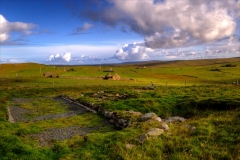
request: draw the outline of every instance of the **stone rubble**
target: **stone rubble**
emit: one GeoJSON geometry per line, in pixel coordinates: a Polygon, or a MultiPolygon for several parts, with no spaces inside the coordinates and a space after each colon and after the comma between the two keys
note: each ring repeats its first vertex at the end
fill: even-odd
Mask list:
{"type": "MultiPolygon", "coordinates": [[[[131,110],[122,112],[130,116],[128,116],[122,117],[122,115],[117,113],[118,112],[110,112],[104,109],[103,109],[101,105],[96,105],[90,102],[80,102],[82,103],[77,102],[78,103],[80,107],[85,106],[86,110],[90,111],[94,111],[102,115],[106,118],[108,119],[109,123],[113,124],[117,127],[122,129],[131,126],[132,123],[129,117],[133,116],[136,117],[136,121],[140,122],[147,121],[155,121],[159,122],[159,126],[156,128],[151,128],[144,134],[140,135],[138,139],[140,143],[144,143],[148,138],[159,136],[163,134],[165,132],[169,131],[170,129],[167,123],[182,122],[184,122],[186,119],[182,117],[177,116],[171,117],[166,118],[168,119],[161,119],[161,117],[159,117],[154,113],[153,112],[144,114],[144,115],[140,112],[136,112],[131,110]]],[[[61,97],[65,99],[70,99],[74,104],[77,101],[75,100],[62,95],[61,97]]],[[[125,98],[126,95],[122,95],[116,94],[115,96],[122,98],[125,98]]],[[[195,130],[196,129],[193,125],[193,127],[188,127],[191,132],[195,130]]],[[[127,147],[131,148],[130,145],[126,145],[126,149],[127,147]]]]}

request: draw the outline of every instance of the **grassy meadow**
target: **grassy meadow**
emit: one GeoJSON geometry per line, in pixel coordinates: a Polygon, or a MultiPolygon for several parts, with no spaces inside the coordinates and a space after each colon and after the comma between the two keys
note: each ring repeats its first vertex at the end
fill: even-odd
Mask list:
{"type": "Polygon", "coordinates": [[[200,60],[165,62],[144,62],[132,64],[127,64],[84,66],[51,66],[31,63],[19,64],[0,64],[0,159],[27,159],[59,159],[66,160],[77,159],[88,160],[101,159],[105,160],[120,159],[124,160],[155,159],[184,160],[191,159],[219,159],[240,160],[240,58],[200,60]],[[121,130],[108,125],[104,125],[102,116],[92,113],[79,114],[71,117],[45,120],[12,123],[8,122],[8,106],[17,106],[31,111],[26,117],[31,119],[43,115],[64,113],[68,107],[53,98],[62,94],[73,97],[79,101],[88,101],[101,105],[106,110],[118,112],[132,110],[144,113],[153,112],[162,118],[173,116],[180,116],[188,119],[183,122],[168,124],[171,130],[158,137],[146,140],[143,144],[139,142],[138,137],[152,127],[148,122],[135,122],[129,127],[121,130]],[[49,129],[75,127],[73,126],[100,128],[96,130],[92,130],[85,136],[77,135],[65,140],[53,140],[43,146],[39,145],[39,139],[34,138],[30,135],[41,133],[49,129]],[[111,75],[120,74],[121,80],[106,80],[102,79],[110,68],[115,71],[111,75]],[[101,100],[93,94],[99,92],[104,92],[108,97],[101,100]],[[42,75],[47,72],[57,75],[60,78],[47,78],[42,75]],[[125,99],[114,99],[115,94],[127,95],[125,99]],[[156,86],[156,90],[147,90],[143,87],[151,86],[151,82],[156,86]],[[26,100],[19,103],[12,101],[17,98],[26,100]],[[195,126],[195,130],[191,132],[187,126],[195,126]],[[127,143],[133,147],[128,148],[127,143]]]}

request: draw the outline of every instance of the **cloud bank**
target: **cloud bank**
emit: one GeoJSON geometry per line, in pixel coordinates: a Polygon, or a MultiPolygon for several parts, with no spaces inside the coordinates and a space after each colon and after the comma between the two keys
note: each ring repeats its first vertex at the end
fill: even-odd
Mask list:
{"type": "MultiPolygon", "coordinates": [[[[130,30],[143,36],[144,38],[144,43],[137,48],[149,48],[153,49],[166,48],[185,47],[195,45],[199,45],[221,40],[225,38],[229,38],[235,34],[237,25],[235,20],[240,18],[240,0],[169,0],[123,0],[125,1],[117,0],[108,0],[108,5],[94,1],[90,2],[99,9],[89,7],[81,12],[79,16],[81,18],[86,18],[96,22],[101,22],[109,26],[119,26],[125,30],[130,30]]],[[[142,59],[142,57],[146,56],[147,51],[142,51],[142,49],[137,49],[136,44],[130,44],[128,47],[124,46],[116,52],[114,56],[120,60],[133,59],[142,59]]]]}
{"type": "Polygon", "coordinates": [[[104,60],[97,57],[98,56],[88,55],[90,56],[81,55],[76,57],[72,57],[71,53],[69,52],[67,52],[63,54],[58,54],[52,55],[54,54],[50,55],[50,56],[47,61],[49,63],[65,63],[76,64],[84,62],[95,62],[104,60]]]}
{"type": "Polygon", "coordinates": [[[31,23],[15,22],[11,22],[7,21],[5,17],[4,16],[0,14],[0,44],[2,43],[3,44],[7,42],[10,38],[10,34],[13,32],[20,32],[24,34],[25,35],[29,35],[34,33],[30,30],[38,26],[34,25],[36,24],[31,23]]]}

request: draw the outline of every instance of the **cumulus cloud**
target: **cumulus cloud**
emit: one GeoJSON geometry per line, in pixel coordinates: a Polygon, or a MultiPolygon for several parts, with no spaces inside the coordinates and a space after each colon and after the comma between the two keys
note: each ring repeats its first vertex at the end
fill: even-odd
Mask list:
{"type": "Polygon", "coordinates": [[[4,16],[0,14],[0,43],[4,43],[8,41],[10,38],[11,31],[12,32],[21,32],[25,35],[29,35],[33,33],[31,30],[32,29],[36,27],[36,25],[32,23],[15,22],[11,22],[7,21],[5,17],[4,16]]]}
{"type": "Polygon", "coordinates": [[[94,26],[92,24],[85,22],[82,27],[79,27],[74,30],[70,35],[75,35],[83,33],[83,32],[88,30],[92,28],[94,26]]]}
{"type": "MultiPolygon", "coordinates": [[[[155,36],[156,33],[167,41],[171,41],[176,33],[169,32],[169,30],[176,31],[183,34],[182,40],[186,43],[186,39],[192,38],[197,39],[200,41],[209,41],[224,38],[222,37],[230,36],[234,33],[236,25],[234,21],[234,17],[228,13],[233,12],[239,2],[232,0],[225,1],[213,0],[198,0],[194,1],[190,0],[165,0],[164,2],[160,2],[152,0],[128,1],[111,0],[112,6],[101,9],[103,10],[97,11],[90,11],[82,13],[82,15],[96,21],[97,20],[112,26],[119,24],[124,26],[128,26],[131,30],[144,36],[155,36]]],[[[161,38],[155,38],[155,40],[160,42],[152,42],[155,43],[159,43],[159,48],[161,44],[166,45],[161,38]]],[[[169,46],[179,45],[179,43],[170,43],[169,46]]]]}
{"type": "Polygon", "coordinates": [[[71,58],[71,53],[69,52],[65,52],[67,53],[61,54],[51,55],[48,60],[50,62],[60,62],[58,63],[65,62],[70,62],[71,58]]]}
{"type": "Polygon", "coordinates": [[[89,8],[80,13],[80,17],[86,17],[94,21],[99,21],[110,26],[114,26],[119,25],[129,29],[145,37],[145,43],[146,47],[154,48],[175,47],[196,44],[200,44],[217,40],[233,35],[236,29],[236,25],[235,18],[239,18],[240,12],[240,4],[239,0],[229,0],[225,1],[219,0],[169,0],[162,1],[150,0],[127,0],[123,1],[117,0],[110,0],[108,5],[104,5],[96,10],[92,10],[89,8]]]}
{"type": "Polygon", "coordinates": [[[147,53],[154,51],[150,48],[148,48],[142,43],[134,43],[132,44],[125,44],[121,49],[117,50],[115,54],[114,53],[114,58],[121,60],[142,60],[148,57],[147,53]]]}

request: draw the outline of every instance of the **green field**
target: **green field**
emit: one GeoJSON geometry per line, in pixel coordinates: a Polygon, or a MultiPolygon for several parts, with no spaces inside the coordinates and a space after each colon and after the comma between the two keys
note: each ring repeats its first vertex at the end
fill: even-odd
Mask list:
{"type": "Polygon", "coordinates": [[[0,159],[91,159],[122,159],[126,160],[151,159],[183,159],[240,159],[240,58],[200,60],[165,62],[144,62],[132,64],[125,64],[94,66],[51,66],[31,63],[21,64],[0,64],[0,159]],[[173,116],[180,116],[186,118],[185,122],[168,123],[170,130],[155,138],[150,138],[143,143],[139,142],[138,137],[154,126],[156,126],[155,122],[134,122],[130,127],[119,129],[108,125],[100,114],[88,113],[78,113],[73,116],[30,121],[39,116],[58,115],[68,112],[68,106],[55,99],[62,94],[72,97],[81,102],[92,102],[100,105],[108,111],[121,112],[131,110],[144,113],[153,112],[163,119],[173,116]],[[80,127],[79,133],[84,129],[89,131],[83,135],[74,133],[70,138],[60,139],[50,139],[47,143],[35,135],[42,135],[53,130],[57,132],[62,129],[66,129],[65,133],[70,127],[80,127]],[[30,111],[23,116],[27,121],[8,122],[8,109],[11,105],[30,111]],[[107,73],[102,71],[111,69],[120,76],[121,80],[102,80],[107,73]],[[49,78],[42,75],[49,72],[60,77],[58,78],[49,78]],[[156,86],[155,90],[149,90],[144,88],[151,86],[151,82],[156,86]],[[126,95],[125,99],[116,99],[117,95],[126,95]],[[195,130],[191,132],[188,126],[194,126],[195,130]],[[103,92],[102,98],[94,96],[103,92]],[[127,145],[131,145],[130,149],[127,145]]]}

